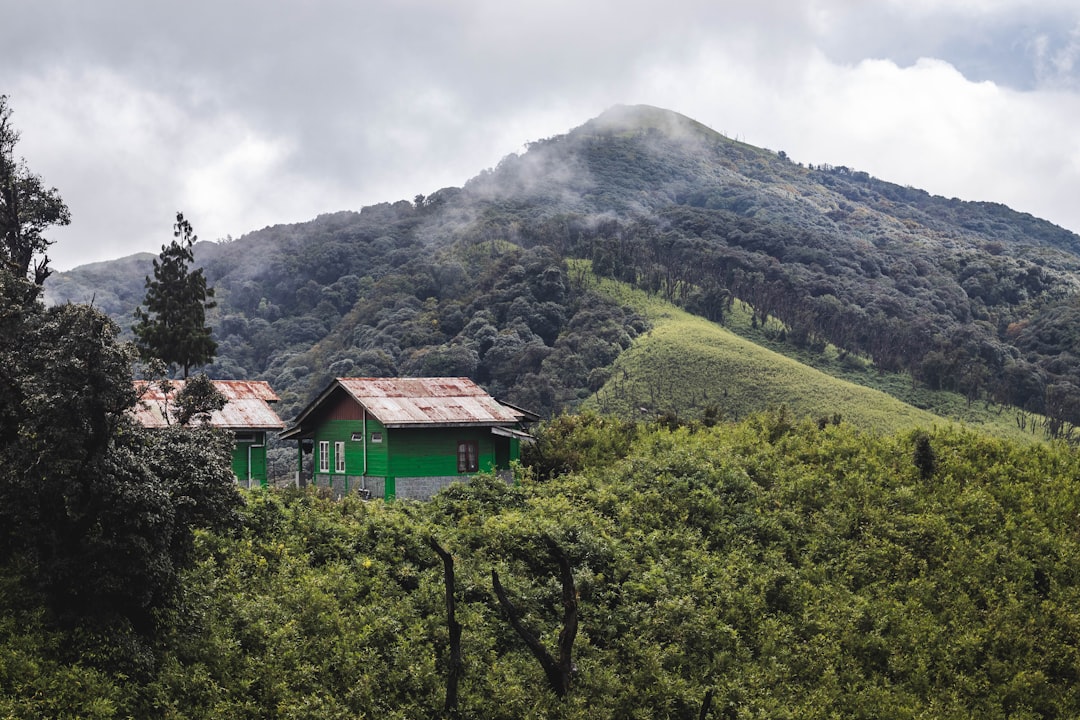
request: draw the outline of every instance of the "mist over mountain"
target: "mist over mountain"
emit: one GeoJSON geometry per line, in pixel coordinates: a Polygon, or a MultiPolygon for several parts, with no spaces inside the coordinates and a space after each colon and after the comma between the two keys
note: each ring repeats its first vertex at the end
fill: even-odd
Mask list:
{"type": "MultiPolygon", "coordinates": [[[[1063,434],[1080,421],[1080,302],[1080,236],[1004,205],[941,198],[845,167],[805,166],[784,153],[739,143],[677,113],[645,106],[618,106],[566,134],[537,141],[457,188],[251,232],[230,243],[199,243],[195,254],[219,300],[212,322],[220,351],[208,373],[218,378],[267,379],[283,397],[282,415],[288,417],[335,375],[468,375],[504,399],[549,415],[574,406],[604,384],[611,362],[649,327],[644,318],[600,295],[572,271],[566,259],[586,259],[596,274],[633,284],[721,324],[737,299],[752,306],[755,324],[778,318],[790,346],[818,352],[827,344],[871,361],[879,371],[909,373],[914,383],[1049,415],[1063,434]]],[[[46,287],[49,302],[94,302],[128,329],[153,256],[141,255],[55,274],[46,287]]]]}

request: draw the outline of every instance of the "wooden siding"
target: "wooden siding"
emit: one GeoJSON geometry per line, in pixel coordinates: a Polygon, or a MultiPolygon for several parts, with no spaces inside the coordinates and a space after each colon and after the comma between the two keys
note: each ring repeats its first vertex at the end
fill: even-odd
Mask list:
{"type": "Polygon", "coordinates": [[[354,399],[350,397],[343,391],[338,391],[332,399],[332,403],[328,410],[326,419],[331,421],[336,420],[352,420],[363,421],[363,408],[354,399]]]}
{"type": "Polygon", "coordinates": [[[459,441],[476,441],[478,446],[478,466],[480,471],[489,471],[495,468],[495,455],[493,437],[489,428],[446,428],[402,429],[391,429],[392,441],[390,475],[397,477],[421,477],[459,475],[468,475],[457,471],[457,450],[459,441]]]}
{"type": "Polygon", "coordinates": [[[361,439],[365,424],[362,420],[346,419],[329,420],[320,425],[313,436],[313,481],[316,486],[333,488],[336,494],[349,493],[362,486],[362,476],[380,479],[382,496],[388,499],[395,498],[397,479],[407,478],[409,485],[424,485],[423,478],[438,479],[441,485],[447,484],[450,478],[467,478],[476,473],[458,472],[458,442],[463,441],[476,442],[478,451],[478,472],[508,469],[510,462],[519,458],[519,440],[495,435],[489,427],[414,428],[387,428],[369,415],[367,422],[367,465],[365,474],[364,453],[366,443],[361,439]],[[335,451],[337,443],[344,443],[345,457],[345,472],[336,472],[335,451]],[[329,453],[327,461],[328,473],[320,472],[320,444],[326,442],[329,453]],[[372,442],[373,434],[381,434],[382,442],[372,442]]]}
{"type": "MultiPolygon", "coordinates": [[[[338,419],[325,422],[313,437],[315,478],[316,485],[327,486],[334,477],[358,477],[364,475],[364,440],[352,440],[354,435],[361,437],[364,430],[363,420],[338,419]],[[334,455],[335,448],[338,442],[344,443],[345,455],[345,470],[342,474],[335,472],[336,462],[334,455]],[[330,455],[328,461],[329,473],[319,473],[320,461],[319,454],[320,444],[327,441],[330,455]]],[[[388,450],[390,444],[387,431],[380,423],[369,416],[367,423],[367,476],[386,476],[388,450]],[[370,442],[372,433],[381,433],[384,441],[380,443],[370,442]]]]}
{"type": "MultiPolygon", "coordinates": [[[[391,445],[391,437],[387,430],[380,422],[369,416],[367,424],[367,451],[368,455],[367,476],[386,476],[389,464],[389,456],[391,445]],[[381,434],[382,442],[376,443],[372,441],[372,434],[381,434]]],[[[363,453],[363,443],[355,443],[357,452],[363,453]]],[[[361,474],[363,466],[361,456],[356,474],[361,474]]]]}
{"type": "Polygon", "coordinates": [[[248,486],[249,477],[251,486],[267,487],[268,483],[265,432],[253,432],[254,439],[249,441],[237,440],[234,445],[232,456],[232,470],[237,482],[244,486],[248,486]],[[251,468],[247,465],[250,456],[251,468]]]}

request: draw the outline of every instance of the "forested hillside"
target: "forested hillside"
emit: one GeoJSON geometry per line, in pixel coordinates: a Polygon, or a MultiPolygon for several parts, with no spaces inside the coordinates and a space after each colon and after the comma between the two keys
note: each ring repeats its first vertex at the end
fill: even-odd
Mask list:
{"type": "MultiPolygon", "coordinates": [[[[1080,367],[1077,328],[1080,237],[1056,226],[999,205],[944,199],[843,167],[806,167],[783,154],[738,143],[675,113],[647,107],[618,107],[562,136],[538,141],[465,184],[423,197],[328,215],[304,224],[266,228],[232,242],[197,245],[197,255],[220,302],[213,324],[220,351],[210,375],[268,380],[283,395],[282,414],[288,417],[333,375],[468,374],[498,396],[549,416],[577,404],[600,386],[612,361],[646,327],[641,318],[591,293],[568,274],[565,258],[589,258],[596,273],[630,282],[719,323],[736,297],[752,306],[756,322],[779,318],[789,346],[816,351],[829,344],[872,361],[879,371],[908,373],[917,384],[1047,415],[1050,435],[1066,436],[1080,420],[1080,367]]],[[[93,301],[127,327],[142,294],[143,260],[135,259],[58,274],[47,287],[51,301],[93,301]]]]}
{"type": "Polygon", "coordinates": [[[848,425],[819,427],[775,413],[717,427],[670,430],[589,415],[560,418],[545,429],[518,487],[487,477],[451,487],[430,503],[333,501],[297,491],[247,494],[241,527],[235,533],[199,532],[179,602],[160,613],[163,631],[137,655],[120,643],[98,638],[97,652],[78,654],[23,595],[0,593],[0,717],[321,718],[902,718],[1068,718],[1080,711],[1078,456],[1063,445],[1024,445],[953,431],[865,434],[848,425]],[[556,669],[547,673],[509,619],[509,605],[556,669]],[[461,642],[449,628],[446,558],[454,574],[449,592],[461,642]]]}

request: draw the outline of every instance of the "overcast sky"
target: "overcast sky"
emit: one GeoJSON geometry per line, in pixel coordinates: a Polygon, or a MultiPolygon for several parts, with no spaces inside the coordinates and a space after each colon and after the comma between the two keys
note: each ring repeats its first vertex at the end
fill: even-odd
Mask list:
{"type": "Polygon", "coordinates": [[[49,186],[56,186],[72,211],[71,226],[52,232],[55,270],[143,251],[156,253],[169,240],[176,210],[182,210],[202,240],[236,237],[272,224],[306,221],[322,213],[411,198],[462,183],[528,142],[566,132],[616,104],[649,104],[675,110],[739,140],[785,152],[796,162],[844,165],[948,197],[997,201],[1080,232],[1080,4],[1074,0],[521,0],[275,0],[152,2],[141,0],[0,0],[0,94],[6,94],[22,139],[16,151],[49,186]]]}

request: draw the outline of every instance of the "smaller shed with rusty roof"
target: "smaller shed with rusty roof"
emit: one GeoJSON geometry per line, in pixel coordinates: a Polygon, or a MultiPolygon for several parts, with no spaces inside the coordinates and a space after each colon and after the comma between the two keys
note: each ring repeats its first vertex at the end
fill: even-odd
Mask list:
{"type": "MultiPolygon", "coordinates": [[[[226,399],[226,405],[203,421],[207,425],[233,433],[235,442],[232,459],[232,469],[239,483],[251,487],[255,485],[266,487],[268,482],[266,446],[267,432],[281,430],[286,426],[270,405],[280,400],[266,381],[213,380],[213,385],[226,399]]],[[[185,380],[169,380],[167,394],[157,381],[136,381],[136,390],[140,398],[134,410],[135,420],[147,428],[160,428],[177,424],[175,396],[184,386],[185,380]]]]}
{"type": "Polygon", "coordinates": [[[358,491],[366,497],[427,499],[444,486],[483,471],[496,471],[508,479],[511,463],[520,458],[520,442],[530,437],[523,431],[523,423],[538,419],[536,415],[494,399],[468,378],[460,377],[421,378],[337,378],[305,409],[280,437],[299,441],[297,479],[304,475],[305,448],[312,457],[310,476],[315,485],[330,487],[336,496],[358,491]]]}

